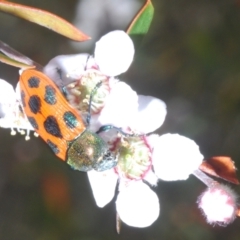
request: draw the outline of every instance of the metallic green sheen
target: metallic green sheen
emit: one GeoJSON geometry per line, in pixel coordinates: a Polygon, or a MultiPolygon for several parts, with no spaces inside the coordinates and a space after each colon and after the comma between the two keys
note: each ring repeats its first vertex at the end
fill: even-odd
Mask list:
{"type": "Polygon", "coordinates": [[[93,169],[97,171],[103,171],[112,168],[117,165],[117,160],[115,155],[110,151],[106,142],[98,135],[86,129],[84,132],[69,144],[67,155],[67,162],[73,169],[81,171],[89,171],[93,169]]]}

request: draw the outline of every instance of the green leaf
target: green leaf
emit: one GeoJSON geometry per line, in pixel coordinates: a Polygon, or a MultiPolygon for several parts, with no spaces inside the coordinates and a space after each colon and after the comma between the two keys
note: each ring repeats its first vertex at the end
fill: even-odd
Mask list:
{"type": "Polygon", "coordinates": [[[43,10],[14,3],[8,2],[9,1],[0,0],[0,11],[7,12],[5,13],[11,14],[29,21],[40,25],[50,29],[64,36],[76,41],[84,41],[90,39],[90,37],[86,35],[79,30],[71,24],[65,20],[53,14],[43,10]]]}
{"type": "Polygon", "coordinates": [[[15,61],[17,60],[12,59],[7,56],[0,53],[0,62],[2,62],[12,66],[26,69],[27,68],[33,68],[36,66],[31,66],[27,64],[21,62],[15,61]]]}
{"type": "Polygon", "coordinates": [[[154,12],[154,8],[151,2],[151,0],[147,0],[145,4],[141,9],[133,20],[129,27],[128,26],[127,33],[130,35],[142,35],[147,33],[148,31],[153,18],[154,12]]]}

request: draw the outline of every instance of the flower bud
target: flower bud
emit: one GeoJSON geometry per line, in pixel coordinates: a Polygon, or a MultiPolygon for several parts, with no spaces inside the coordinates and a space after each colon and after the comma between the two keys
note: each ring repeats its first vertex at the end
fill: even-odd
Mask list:
{"type": "Polygon", "coordinates": [[[227,186],[219,184],[217,184],[209,188],[204,192],[202,194],[198,199],[198,203],[199,207],[202,211],[206,218],[208,223],[212,224],[227,225],[232,222],[235,218],[236,217],[237,205],[237,197],[235,193],[227,186]]]}

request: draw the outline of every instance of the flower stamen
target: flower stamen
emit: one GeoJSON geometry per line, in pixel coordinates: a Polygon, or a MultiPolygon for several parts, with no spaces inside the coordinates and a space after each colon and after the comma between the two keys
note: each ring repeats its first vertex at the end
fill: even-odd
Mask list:
{"type": "Polygon", "coordinates": [[[117,145],[117,148],[119,153],[118,160],[119,158],[118,164],[116,168],[116,170],[120,176],[125,178],[138,180],[143,179],[146,174],[151,168],[152,164],[152,160],[151,157],[152,153],[151,150],[146,142],[145,137],[143,136],[137,136],[135,137],[130,137],[126,138],[126,137],[122,138],[117,145]]]}
{"type": "Polygon", "coordinates": [[[99,82],[101,82],[101,85],[96,92],[93,97],[91,105],[91,110],[92,114],[95,114],[99,112],[104,106],[106,97],[109,93],[109,78],[97,70],[95,69],[88,69],[82,77],[74,83],[69,84],[67,87],[68,95],[68,99],[69,103],[83,114],[88,112],[88,107],[90,99],[91,94],[94,89],[99,82]]]}
{"type": "Polygon", "coordinates": [[[12,128],[11,129],[11,133],[9,133],[13,136],[16,135],[17,132],[12,128]]]}

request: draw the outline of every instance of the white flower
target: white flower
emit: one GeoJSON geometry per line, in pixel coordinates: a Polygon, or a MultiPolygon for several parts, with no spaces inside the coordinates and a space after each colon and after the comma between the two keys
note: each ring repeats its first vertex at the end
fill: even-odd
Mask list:
{"type": "MultiPolygon", "coordinates": [[[[157,178],[152,169],[152,148],[148,142],[148,137],[142,136],[131,137],[123,136],[119,138],[115,131],[112,134],[103,132],[101,135],[104,139],[111,147],[112,151],[116,152],[118,160],[118,164],[116,168],[103,173],[87,173],[90,181],[94,197],[98,206],[103,207],[113,198],[117,182],[116,177],[120,185],[116,205],[118,213],[122,221],[131,226],[140,227],[146,227],[152,224],[159,216],[159,202],[156,195],[146,184],[141,181],[143,179],[153,185],[157,185],[157,178]]],[[[112,108],[108,106],[108,98],[106,104],[98,114],[94,115],[95,119],[94,124],[101,122],[100,125],[109,123],[124,129],[129,126],[138,132],[145,133],[149,131],[153,131],[163,123],[166,113],[166,106],[162,101],[152,97],[137,96],[137,105],[135,97],[129,97],[125,104],[121,97],[116,99],[112,98],[109,103],[112,108]],[[141,115],[142,119],[134,126],[132,119],[136,119],[141,115]],[[153,105],[157,109],[157,115],[153,109],[153,105]],[[112,116],[112,112],[116,112],[117,117],[112,116]],[[134,110],[129,111],[130,107],[134,110]],[[123,111],[126,109],[127,114],[123,111]],[[146,127],[149,123],[151,126],[146,127]]],[[[121,88],[115,88],[119,92],[116,96],[127,96],[127,92],[121,88]]]]}
{"type": "Polygon", "coordinates": [[[11,135],[15,135],[16,133],[15,129],[22,134],[26,134],[24,130],[27,130],[26,140],[30,139],[29,138],[29,131],[33,129],[21,108],[21,105],[19,101],[19,97],[18,93],[15,92],[13,88],[9,83],[4,80],[0,79],[0,127],[6,128],[10,128],[11,130],[11,135]]]}
{"type": "Polygon", "coordinates": [[[66,87],[68,94],[68,99],[72,106],[78,109],[82,116],[86,116],[89,104],[90,96],[96,85],[100,82],[102,83],[93,96],[91,112],[92,121],[90,128],[96,130],[103,125],[109,124],[129,130],[136,131],[140,133],[147,133],[156,130],[163,123],[166,113],[166,106],[161,100],[148,96],[137,96],[136,92],[131,89],[126,83],[120,81],[110,76],[115,76],[120,74],[128,69],[133,59],[134,53],[134,46],[129,36],[124,31],[116,30],[104,35],[96,44],[94,57],[90,57],[86,54],[81,54],[65,56],[59,56],[52,59],[44,68],[44,73],[52,79],[59,85],[65,85],[75,80],[76,81],[66,87]],[[151,117],[154,112],[154,118],[151,117]]]}
{"type": "Polygon", "coordinates": [[[103,133],[102,136],[112,147],[113,151],[116,151],[118,160],[118,164],[115,169],[111,169],[103,173],[93,171],[88,173],[89,181],[90,181],[94,197],[96,202],[99,207],[103,207],[111,201],[115,193],[115,189],[118,181],[120,185],[116,204],[118,213],[122,221],[131,226],[140,227],[146,227],[152,224],[159,216],[159,202],[156,195],[146,184],[141,181],[143,179],[153,185],[157,184],[157,178],[152,171],[152,150],[144,136],[128,137],[123,137],[116,139],[107,138],[111,134],[107,133],[103,133]],[[133,211],[129,211],[130,208],[133,211]]]}
{"type": "MultiPolygon", "coordinates": [[[[116,167],[103,172],[89,171],[88,176],[96,203],[99,207],[103,207],[113,199],[117,185],[119,191],[116,202],[117,211],[122,221],[131,226],[140,227],[146,227],[152,224],[159,216],[160,208],[157,196],[143,181],[147,182],[152,186],[156,186],[158,179],[171,181],[176,180],[185,180],[201,164],[203,157],[194,141],[177,134],[154,135],[147,135],[160,127],[164,121],[167,112],[165,103],[159,99],[149,96],[138,95],[129,85],[113,77],[127,70],[132,62],[134,53],[133,43],[127,34],[122,31],[114,31],[102,37],[97,43],[94,57],[84,54],[65,56],[59,56],[51,60],[44,68],[44,72],[60,87],[66,85],[67,97],[70,104],[78,110],[80,115],[91,124],[87,127],[98,133],[108,145],[112,154],[116,156],[118,163],[116,167]]],[[[8,127],[19,119],[24,122],[23,126],[27,129],[32,129],[24,114],[19,109],[18,95],[4,82],[5,86],[1,89],[8,89],[9,94],[3,94],[0,100],[0,109],[5,119],[11,118],[11,123],[8,127]],[[12,97],[9,101],[8,95],[12,97]]]]}
{"type": "MultiPolygon", "coordinates": [[[[143,137],[124,137],[113,144],[117,150],[118,154],[118,164],[114,170],[108,170],[115,179],[114,184],[116,183],[116,176],[113,174],[118,174],[119,182],[119,192],[116,203],[117,211],[121,220],[130,226],[139,227],[145,227],[151,225],[158,217],[160,208],[157,197],[151,189],[140,180],[148,181],[152,185],[156,185],[158,177],[164,180],[180,180],[187,179],[190,174],[201,165],[203,157],[199,151],[198,146],[191,140],[183,136],[176,134],[167,134],[162,136],[154,135],[143,137]],[[151,170],[153,166],[155,173],[151,170]],[[163,153],[161,155],[161,149],[163,153]]],[[[105,206],[110,201],[113,196],[114,191],[113,184],[109,188],[109,183],[104,186],[98,177],[95,186],[91,185],[96,202],[101,202],[101,207],[105,206]],[[107,197],[102,197],[103,189],[107,197]]],[[[92,176],[89,176],[90,182],[92,182],[92,176]]]]}
{"type": "MultiPolygon", "coordinates": [[[[123,131],[130,134],[134,133],[141,134],[145,134],[154,131],[162,125],[166,115],[166,105],[161,100],[148,96],[138,96],[134,90],[125,83],[113,77],[127,70],[133,60],[134,50],[132,41],[127,34],[122,31],[114,31],[104,36],[97,42],[94,57],[87,64],[85,68],[85,72],[81,70],[75,82],[71,83],[66,87],[68,94],[68,99],[72,106],[79,110],[81,116],[88,116],[90,97],[92,94],[90,129],[96,131],[104,125],[108,125],[120,128],[119,130],[112,129],[108,132],[103,131],[99,133],[104,140],[109,144],[109,148],[115,153],[118,160],[117,168],[102,172],[89,171],[88,176],[96,203],[99,207],[103,207],[113,199],[118,182],[120,186],[119,193],[116,204],[118,213],[123,222],[132,226],[145,227],[151,225],[157,218],[159,214],[159,202],[157,196],[146,184],[141,181],[143,179],[152,185],[156,185],[157,181],[157,177],[152,170],[152,149],[145,136],[128,137],[124,134],[119,137],[118,131],[123,131]],[[127,215],[129,206],[133,211],[127,215]],[[130,203],[126,207],[126,201],[130,203]],[[102,83],[96,88],[100,81],[102,83]],[[135,204],[135,208],[131,207],[135,204]]],[[[55,65],[45,67],[45,69],[61,69],[65,76],[73,76],[71,68],[67,66],[70,62],[65,60],[61,63],[64,68],[61,68],[60,63],[56,61],[50,61],[48,65],[53,63],[55,65]]]]}

